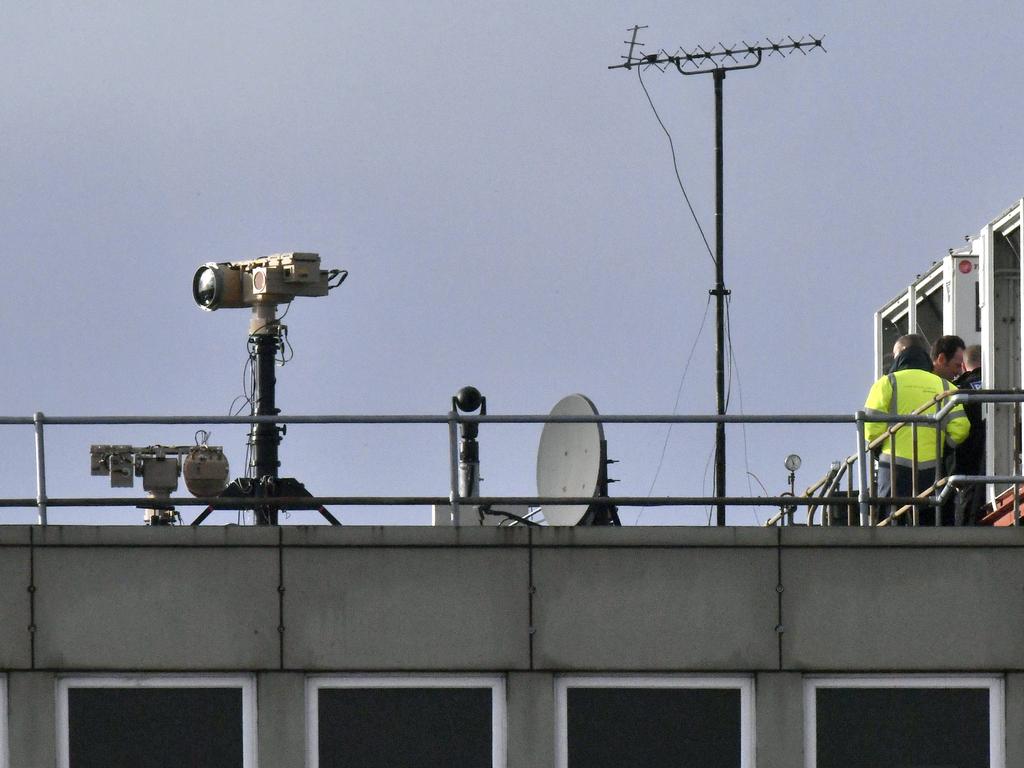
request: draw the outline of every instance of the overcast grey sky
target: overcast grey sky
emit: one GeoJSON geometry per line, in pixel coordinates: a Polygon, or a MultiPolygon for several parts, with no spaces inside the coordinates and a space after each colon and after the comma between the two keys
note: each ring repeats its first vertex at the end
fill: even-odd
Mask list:
{"type": "MultiPolygon", "coordinates": [[[[726,284],[731,290],[736,369],[731,411],[750,413],[852,413],[861,405],[872,375],[871,313],[929,265],[1023,194],[1018,128],[1023,121],[1018,53],[1024,10],[1019,2],[468,3],[464,2],[41,2],[0,6],[0,219],[8,284],[0,309],[6,330],[1,415],[223,414],[241,390],[248,316],[244,310],[202,312],[191,302],[191,277],[197,265],[295,250],[319,251],[325,266],[349,269],[347,284],[326,299],[296,300],[287,318],[295,359],[278,373],[278,404],[288,413],[444,413],[456,388],[471,383],[485,392],[491,413],[544,413],[565,393],[584,392],[606,413],[669,413],[714,280],[713,266],[676,186],[668,146],[633,72],[611,71],[635,22],[648,49],[824,33],[828,53],[771,60],[725,79],[726,284]]],[[[448,494],[445,428],[293,427],[282,444],[282,471],[320,494],[448,494]]],[[[713,231],[713,102],[711,80],[651,70],[644,80],[674,139],[684,182],[709,237],[713,231]]],[[[748,470],[774,494],[784,489],[786,453],[805,456],[797,484],[806,485],[855,445],[851,428],[729,429],[729,491],[747,495],[748,470]]],[[[82,427],[47,430],[50,495],[111,495],[104,480],[87,474],[90,442],[188,443],[194,429],[82,427]]],[[[539,425],[482,429],[484,493],[532,494],[539,425]]],[[[674,429],[654,494],[709,493],[713,427],[674,429]]],[[[608,427],[616,495],[647,494],[664,442],[665,428],[608,427]]],[[[680,413],[714,412],[714,313],[710,313],[683,388],[680,413]]],[[[33,496],[32,429],[7,427],[0,447],[3,496],[33,496]]],[[[399,511],[339,510],[346,522],[428,522],[428,509],[399,511]]],[[[243,472],[244,430],[219,427],[210,442],[226,446],[235,477],[243,472]]],[[[704,510],[645,510],[640,523],[704,523],[704,510]]],[[[138,521],[141,513],[51,512],[51,522],[138,521]]],[[[27,510],[7,515],[12,522],[35,519],[27,510]]]]}

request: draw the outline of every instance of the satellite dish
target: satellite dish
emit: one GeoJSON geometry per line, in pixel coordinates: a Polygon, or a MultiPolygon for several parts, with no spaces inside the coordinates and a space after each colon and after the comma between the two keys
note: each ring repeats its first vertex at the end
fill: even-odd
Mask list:
{"type": "MultiPolygon", "coordinates": [[[[538,495],[542,497],[592,497],[597,495],[603,472],[603,429],[600,423],[562,423],[545,423],[541,436],[537,461],[537,477],[538,495]]],[[[543,514],[548,524],[570,526],[578,524],[590,508],[590,504],[573,504],[569,505],[544,505],[543,514]]],[[[560,400],[551,411],[551,416],[591,416],[599,414],[596,407],[588,398],[580,394],[572,394],[560,400]]]]}

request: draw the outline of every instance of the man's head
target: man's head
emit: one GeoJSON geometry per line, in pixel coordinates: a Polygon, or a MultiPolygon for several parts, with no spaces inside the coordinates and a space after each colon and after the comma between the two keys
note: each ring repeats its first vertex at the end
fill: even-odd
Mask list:
{"type": "Polygon", "coordinates": [[[953,380],[963,371],[964,361],[965,343],[958,335],[943,336],[936,340],[931,349],[931,356],[934,373],[948,380],[953,380]]]}
{"type": "Polygon", "coordinates": [[[894,359],[907,349],[914,348],[920,349],[926,353],[928,352],[928,347],[926,339],[922,336],[918,334],[908,334],[898,338],[894,344],[893,351],[893,357],[894,359]]]}
{"type": "Polygon", "coordinates": [[[964,370],[968,371],[972,371],[981,367],[981,345],[971,345],[965,348],[964,357],[964,370]]]}

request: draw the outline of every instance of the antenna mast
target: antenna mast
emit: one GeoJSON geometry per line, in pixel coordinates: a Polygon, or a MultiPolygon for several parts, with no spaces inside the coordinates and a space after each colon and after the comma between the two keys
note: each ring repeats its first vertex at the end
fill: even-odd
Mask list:
{"type": "MultiPolygon", "coordinates": [[[[713,78],[715,102],[715,164],[716,168],[715,213],[716,234],[714,259],[716,268],[715,288],[708,292],[716,298],[716,375],[717,415],[722,416],[726,414],[725,391],[725,331],[724,327],[725,299],[731,293],[724,285],[724,217],[722,103],[723,84],[727,71],[755,68],[760,65],[765,54],[785,56],[797,50],[804,55],[816,49],[825,50],[822,44],[823,37],[803,36],[798,40],[788,35],[787,42],[767,40],[766,45],[744,43],[727,47],[720,42],[709,50],[700,45],[690,51],[680,48],[672,55],[661,49],[654,53],[645,53],[637,47],[645,45],[637,41],[638,31],[648,27],[636,25],[630,29],[631,39],[625,42],[629,47],[623,63],[609,66],[609,70],[656,67],[664,73],[671,64],[682,75],[711,74],[713,78]]],[[[726,522],[725,498],[726,494],[726,446],[724,421],[718,421],[716,425],[715,462],[715,494],[719,501],[717,505],[717,525],[724,526],[726,522]]]]}

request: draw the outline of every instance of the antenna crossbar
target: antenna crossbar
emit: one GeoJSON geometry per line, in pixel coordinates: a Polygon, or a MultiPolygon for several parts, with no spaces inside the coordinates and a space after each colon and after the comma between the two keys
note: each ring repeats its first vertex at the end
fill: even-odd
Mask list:
{"type": "Polygon", "coordinates": [[[655,67],[664,72],[668,66],[674,66],[683,74],[697,73],[717,69],[738,69],[756,67],[761,61],[763,56],[777,55],[784,58],[796,52],[805,55],[816,50],[827,52],[823,44],[824,36],[803,35],[797,38],[788,35],[777,40],[766,38],[765,42],[748,43],[744,41],[728,46],[719,42],[709,49],[700,44],[690,50],[680,47],[673,54],[661,49],[652,53],[646,53],[640,48],[643,44],[636,41],[636,35],[643,26],[635,26],[629,30],[633,37],[628,41],[624,41],[629,47],[626,55],[622,56],[623,63],[609,65],[609,69],[641,67],[646,68],[655,67]]]}

